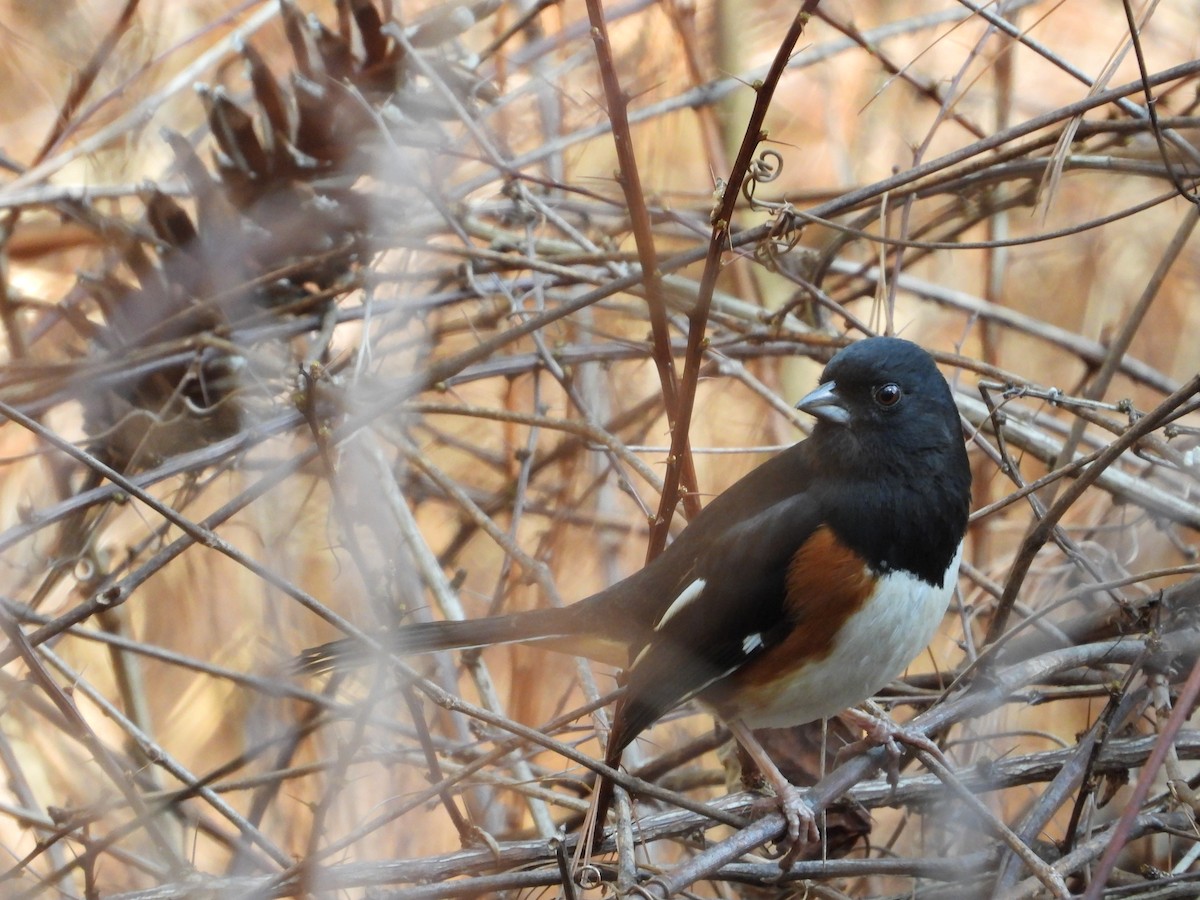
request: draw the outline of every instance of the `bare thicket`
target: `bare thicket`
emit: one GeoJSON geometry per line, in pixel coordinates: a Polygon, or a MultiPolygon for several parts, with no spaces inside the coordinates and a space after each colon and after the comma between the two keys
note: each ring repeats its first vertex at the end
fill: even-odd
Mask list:
{"type": "Polygon", "coordinates": [[[472,896],[495,892],[740,896],[788,884],[808,896],[1195,897],[1198,730],[1189,722],[1200,689],[1197,238],[1199,21],[1191,3],[925,0],[401,3],[396,0],[76,4],[5,4],[0,203],[0,628],[1,893],[11,897],[472,896]],[[372,642],[390,623],[570,602],[633,571],[714,494],[808,426],[791,408],[835,348],[870,333],[900,333],[933,351],[956,390],[975,473],[975,508],[959,592],[937,642],[879,702],[942,748],[901,761],[891,785],[882,748],[834,761],[854,735],[841,722],[767,736],[778,760],[826,812],[826,841],[781,877],[773,843],[782,821],[727,784],[726,734],[696,709],[680,709],[628,752],[621,836],[572,879],[567,874],[617,680],[604,668],[522,647],[384,661],[351,674],[297,676],[292,661],[303,648],[347,634],[372,642]]]}

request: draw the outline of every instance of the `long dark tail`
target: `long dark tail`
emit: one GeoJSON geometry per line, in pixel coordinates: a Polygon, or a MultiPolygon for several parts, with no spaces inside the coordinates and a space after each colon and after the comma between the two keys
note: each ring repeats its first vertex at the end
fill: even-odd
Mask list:
{"type": "MultiPolygon", "coordinates": [[[[541,609],[481,619],[427,622],[410,624],[379,636],[378,641],[384,654],[403,656],[444,650],[482,647],[498,644],[530,642],[572,637],[579,633],[578,615],[574,607],[541,609]]],[[[350,638],[335,641],[302,651],[295,664],[295,671],[312,674],[355,667],[380,658],[381,652],[357,639],[350,638]]]]}

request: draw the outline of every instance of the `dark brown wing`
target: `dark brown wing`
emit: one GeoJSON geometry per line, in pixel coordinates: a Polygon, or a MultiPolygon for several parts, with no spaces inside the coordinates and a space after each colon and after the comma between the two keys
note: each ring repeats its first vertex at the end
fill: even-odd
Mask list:
{"type": "Polygon", "coordinates": [[[616,710],[607,753],[610,764],[619,761],[621,752],[640,732],[678,704],[715,685],[784,641],[794,628],[796,610],[788,610],[786,598],[789,574],[798,549],[820,531],[822,490],[816,489],[782,498],[767,509],[725,531],[707,553],[695,560],[691,575],[674,594],[678,602],[668,607],[648,642],[629,669],[625,693],[616,710]]]}

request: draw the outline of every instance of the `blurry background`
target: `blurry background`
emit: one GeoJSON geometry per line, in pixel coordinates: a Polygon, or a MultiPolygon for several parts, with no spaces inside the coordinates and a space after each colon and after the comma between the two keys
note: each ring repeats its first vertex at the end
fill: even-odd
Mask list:
{"type": "MultiPolygon", "coordinates": [[[[640,192],[619,160],[584,2],[74,2],[0,2],[0,329],[0,623],[5,627],[0,728],[0,891],[9,896],[280,896],[387,889],[402,897],[510,890],[555,893],[560,875],[547,839],[587,807],[587,768],[506,728],[515,721],[594,758],[601,754],[590,702],[615,688],[611,671],[522,647],[409,661],[429,681],[416,685],[388,665],[337,676],[295,676],[288,667],[303,647],[399,621],[572,602],[644,563],[678,409],[664,372],[684,373],[689,327],[704,327],[684,489],[702,503],[809,426],[789,412],[834,349],[867,333],[895,332],[935,351],[959,398],[976,475],[973,524],[959,594],[938,640],[890,697],[896,719],[929,709],[958,676],[995,696],[934,729],[957,775],[991,812],[972,808],[918,763],[829,817],[831,868],[800,871],[852,896],[1034,896],[1044,883],[1000,850],[999,822],[1053,863],[1078,891],[1106,844],[1130,842],[1108,882],[1122,896],[1193,894],[1188,779],[1200,734],[1169,723],[1174,695],[1195,662],[1196,421],[1190,389],[1076,497],[1066,493],[1082,468],[1200,369],[1194,188],[1199,22],[1193,2],[1130,3],[1159,126],[1150,123],[1125,6],[1105,3],[820,2],[770,100],[753,183],[745,185],[706,318],[700,277],[717,207],[763,80],[797,5],[708,0],[605,3],[614,75],[626,97],[640,192]],[[1152,818],[1112,830],[1142,777],[1152,818]],[[657,252],[659,284],[640,278],[639,243],[657,252]],[[472,706],[449,714],[428,699],[440,689],[472,706]],[[1060,527],[1024,540],[1048,508],[1060,527]]],[[[711,719],[685,708],[632,747],[626,764],[703,798],[727,793],[711,719]]],[[[645,845],[596,871],[607,882],[666,872],[731,830],[642,804],[634,826],[645,845]]],[[[744,894],[778,872],[762,854],[693,886],[703,896],[744,894]]],[[[821,772],[820,732],[771,737],[788,771],[813,781],[821,772]]],[[[831,727],[831,753],[855,735],[831,727]]]]}

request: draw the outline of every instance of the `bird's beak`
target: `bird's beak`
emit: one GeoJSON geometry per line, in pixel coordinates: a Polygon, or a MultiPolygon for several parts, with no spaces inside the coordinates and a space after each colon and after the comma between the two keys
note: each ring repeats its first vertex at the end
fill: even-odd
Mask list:
{"type": "Polygon", "coordinates": [[[836,382],[830,381],[821,385],[798,402],[795,408],[813,415],[819,419],[839,425],[846,425],[850,418],[850,413],[843,400],[836,392],[836,382]]]}

